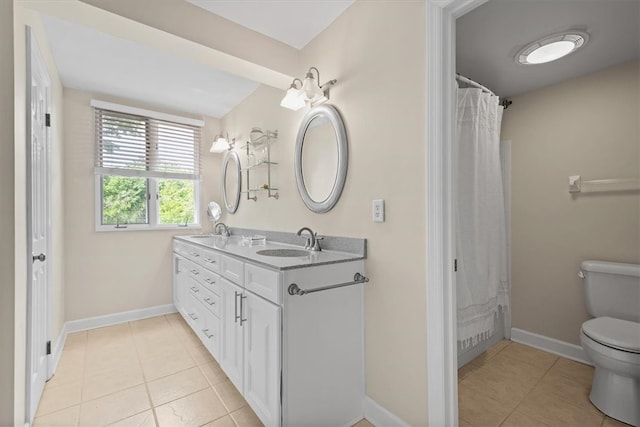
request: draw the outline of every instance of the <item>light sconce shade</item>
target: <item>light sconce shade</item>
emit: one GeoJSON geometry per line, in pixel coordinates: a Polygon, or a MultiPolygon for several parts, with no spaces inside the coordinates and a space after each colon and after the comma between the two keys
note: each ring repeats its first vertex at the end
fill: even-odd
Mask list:
{"type": "Polygon", "coordinates": [[[296,111],[300,109],[306,105],[305,100],[303,96],[303,92],[301,90],[302,86],[302,82],[297,78],[293,80],[293,81],[290,87],[287,91],[285,96],[282,100],[280,104],[283,107],[296,111]],[[296,82],[300,82],[300,88],[296,87],[296,82]]]}
{"type": "Polygon", "coordinates": [[[586,44],[589,39],[589,35],[581,31],[572,30],[566,32],[545,37],[529,44],[518,52],[515,57],[517,63],[525,65],[530,65],[541,64],[557,60],[574,52],[586,44]]]}
{"type": "Polygon", "coordinates": [[[294,79],[284,98],[282,100],[280,106],[296,111],[308,104],[313,106],[325,102],[329,99],[329,89],[338,81],[334,79],[320,85],[320,76],[317,68],[311,67],[306,74],[304,81],[294,77],[294,79]],[[315,77],[313,71],[315,71],[315,77]]]}
{"type": "Polygon", "coordinates": [[[235,139],[229,140],[227,132],[226,136],[220,134],[215,137],[210,150],[211,153],[222,153],[228,151],[233,147],[235,143],[235,139]]]}

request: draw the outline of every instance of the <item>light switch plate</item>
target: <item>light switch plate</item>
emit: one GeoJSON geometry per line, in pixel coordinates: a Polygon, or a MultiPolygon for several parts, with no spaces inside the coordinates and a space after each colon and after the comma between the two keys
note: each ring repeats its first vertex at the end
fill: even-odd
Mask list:
{"type": "Polygon", "coordinates": [[[385,221],[384,202],[385,204],[384,200],[380,199],[378,200],[373,200],[372,206],[373,222],[376,222],[381,223],[385,221]]]}

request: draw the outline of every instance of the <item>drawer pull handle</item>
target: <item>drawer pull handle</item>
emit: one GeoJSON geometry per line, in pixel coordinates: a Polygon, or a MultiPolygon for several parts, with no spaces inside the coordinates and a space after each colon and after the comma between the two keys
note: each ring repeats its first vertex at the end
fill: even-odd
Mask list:
{"type": "Polygon", "coordinates": [[[213,301],[208,297],[203,300],[206,302],[210,305],[215,305],[215,301],[213,301]]]}
{"type": "Polygon", "coordinates": [[[204,329],[202,330],[206,337],[209,338],[209,339],[214,337],[214,334],[209,335],[209,329],[204,329]]]}
{"type": "Polygon", "coordinates": [[[196,270],[191,270],[191,273],[197,276],[197,275],[201,274],[196,270]]]}
{"type": "Polygon", "coordinates": [[[199,257],[200,255],[198,253],[192,252],[189,254],[194,257],[199,257]]]}
{"type": "Polygon", "coordinates": [[[216,263],[216,261],[212,259],[208,258],[205,258],[204,261],[208,263],[212,263],[210,264],[216,263]]]}
{"type": "Polygon", "coordinates": [[[189,315],[193,320],[197,320],[198,318],[197,314],[196,316],[195,313],[189,313],[189,315]]]}
{"type": "Polygon", "coordinates": [[[198,293],[199,291],[200,290],[196,287],[193,286],[189,288],[195,293],[198,293]]]}
{"type": "Polygon", "coordinates": [[[217,281],[208,278],[204,280],[206,281],[206,282],[210,284],[215,284],[216,282],[217,281]]]}

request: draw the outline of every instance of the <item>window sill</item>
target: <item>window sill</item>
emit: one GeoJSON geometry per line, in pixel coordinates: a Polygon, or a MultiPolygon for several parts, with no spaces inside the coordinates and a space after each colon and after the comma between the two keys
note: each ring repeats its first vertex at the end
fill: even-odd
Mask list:
{"type": "Polygon", "coordinates": [[[139,231],[167,231],[190,230],[200,230],[203,228],[201,224],[190,224],[186,226],[182,226],[173,224],[167,225],[158,225],[136,224],[128,224],[117,227],[114,225],[97,225],[95,229],[96,232],[116,232],[139,231]]]}

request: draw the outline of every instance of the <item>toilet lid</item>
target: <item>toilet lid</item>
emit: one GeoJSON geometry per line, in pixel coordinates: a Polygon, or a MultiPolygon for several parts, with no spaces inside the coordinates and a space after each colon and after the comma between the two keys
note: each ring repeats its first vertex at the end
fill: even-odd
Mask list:
{"type": "Polygon", "coordinates": [[[608,317],[599,317],[583,322],[582,329],[585,334],[592,339],[604,345],[626,351],[636,353],[640,353],[640,323],[608,317]]]}

